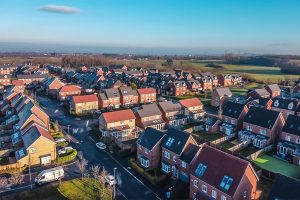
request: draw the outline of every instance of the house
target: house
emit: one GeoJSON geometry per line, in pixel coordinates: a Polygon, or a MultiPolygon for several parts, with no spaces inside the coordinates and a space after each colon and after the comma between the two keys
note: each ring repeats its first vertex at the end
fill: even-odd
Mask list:
{"type": "Polygon", "coordinates": [[[236,102],[228,101],[224,106],[222,109],[222,115],[221,117],[222,121],[220,124],[220,132],[221,132],[229,136],[238,131],[242,128],[243,120],[248,111],[248,109],[247,105],[240,103],[236,102]]]}
{"type": "Polygon", "coordinates": [[[58,79],[59,78],[52,77],[51,78],[45,79],[45,81],[43,83],[47,94],[51,95],[51,96],[55,97],[60,88],[62,88],[65,84],[58,79]]]}
{"type": "Polygon", "coordinates": [[[248,92],[247,96],[253,98],[251,99],[264,98],[270,98],[271,96],[269,92],[264,88],[260,88],[262,89],[255,89],[248,92]]]}
{"type": "Polygon", "coordinates": [[[62,86],[59,90],[58,88],[57,96],[58,100],[62,101],[67,99],[69,97],[79,95],[81,94],[81,87],[76,85],[66,85],[62,86]]]}
{"type": "Polygon", "coordinates": [[[211,98],[211,106],[215,107],[219,109],[227,102],[230,97],[232,97],[232,94],[229,88],[227,87],[218,87],[220,88],[215,88],[212,93],[211,98]]]}
{"type": "Polygon", "coordinates": [[[161,169],[163,173],[170,174],[175,178],[179,178],[179,170],[177,166],[179,161],[179,158],[183,153],[189,144],[193,144],[197,145],[196,141],[195,140],[192,136],[192,135],[186,132],[174,129],[168,129],[162,143],[162,156],[161,169]]]}
{"type": "MultiPolygon", "coordinates": [[[[124,150],[124,149],[131,148],[131,145],[128,145],[127,141],[132,141],[138,138],[138,137],[135,124],[135,116],[131,109],[128,109],[124,110],[110,112],[102,113],[99,118],[99,130],[103,137],[107,137],[112,139],[120,148],[124,150]]],[[[132,145],[136,143],[131,143],[132,145]]]]}
{"type": "Polygon", "coordinates": [[[296,179],[279,174],[276,174],[275,178],[272,182],[272,185],[269,193],[268,200],[294,200],[299,199],[300,193],[300,189],[299,191],[300,185],[300,181],[296,179]]]}
{"type": "Polygon", "coordinates": [[[97,95],[93,94],[92,95],[88,95],[74,96],[71,97],[70,106],[70,113],[71,111],[74,112],[76,114],[80,114],[95,113],[98,109],[98,99],[97,95]]]}
{"type": "Polygon", "coordinates": [[[17,69],[17,66],[7,65],[2,65],[4,66],[0,66],[0,75],[10,75],[14,72],[13,71],[17,69]]]}
{"type": "Polygon", "coordinates": [[[17,163],[21,165],[19,166],[29,165],[33,166],[38,165],[47,165],[51,164],[55,159],[56,161],[56,144],[53,138],[47,129],[39,125],[34,125],[29,128],[22,136],[23,146],[15,152],[15,156],[17,163]]]}
{"type": "Polygon", "coordinates": [[[25,90],[25,83],[21,80],[12,80],[12,86],[14,86],[20,90],[20,91],[24,92],[25,90]]]}
{"type": "Polygon", "coordinates": [[[237,85],[242,83],[243,81],[242,82],[242,77],[238,74],[231,74],[231,77],[232,85],[237,85]]]}
{"type": "Polygon", "coordinates": [[[11,75],[0,75],[0,87],[5,87],[3,86],[11,85],[11,77],[12,79],[11,75]]]}
{"type": "Polygon", "coordinates": [[[205,111],[203,109],[203,105],[199,98],[191,98],[189,99],[184,99],[179,101],[179,102],[184,109],[184,113],[188,118],[189,119],[194,120],[198,120],[204,117],[205,111]]]}
{"type": "Polygon", "coordinates": [[[162,113],[158,107],[157,104],[153,103],[154,104],[150,104],[142,105],[140,109],[139,109],[135,112],[136,120],[136,125],[142,129],[147,129],[145,128],[150,127],[159,130],[163,129],[165,127],[165,123],[162,118],[162,113]]]}
{"type": "Polygon", "coordinates": [[[219,82],[218,84],[218,77],[210,72],[206,72],[198,74],[202,77],[209,77],[212,81],[212,85],[213,87],[218,86],[219,82]]]}
{"type": "Polygon", "coordinates": [[[250,107],[248,112],[244,118],[242,130],[238,133],[240,141],[251,143],[256,147],[263,148],[269,145],[274,144],[275,140],[279,137],[279,133],[282,128],[284,123],[284,119],[281,113],[277,111],[263,109],[263,108],[254,107],[250,107]]]}
{"type": "Polygon", "coordinates": [[[142,89],[137,89],[137,90],[139,97],[138,96],[139,100],[140,105],[141,104],[148,103],[152,103],[156,102],[156,90],[153,88],[140,88],[142,89]]]}
{"type": "Polygon", "coordinates": [[[119,89],[111,88],[109,89],[104,90],[104,93],[100,93],[99,96],[99,107],[102,109],[109,108],[107,109],[114,108],[118,109],[120,106],[121,105],[120,94],[118,90],[119,89]]]}
{"type": "Polygon", "coordinates": [[[17,75],[17,79],[20,80],[22,80],[26,85],[30,84],[34,82],[40,82],[44,80],[44,79],[48,77],[48,75],[42,74],[30,74],[26,75],[17,75]]]}
{"type": "Polygon", "coordinates": [[[272,102],[271,109],[277,111],[281,112],[283,116],[285,119],[290,115],[295,115],[299,113],[300,113],[300,101],[296,99],[284,98],[278,97],[276,97],[272,99],[272,102]]]}
{"type": "Polygon", "coordinates": [[[260,191],[257,190],[257,183],[259,179],[256,173],[251,164],[247,161],[239,158],[207,145],[204,145],[201,150],[191,170],[190,181],[190,198],[197,200],[209,199],[228,200],[249,199],[247,200],[258,199],[259,197],[260,191]]]}
{"type": "Polygon", "coordinates": [[[191,168],[193,165],[199,153],[200,153],[201,147],[195,144],[191,143],[189,143],[183,151],[179,158],[178,157],[177,166],[176,164],[178,171],[179,169],[179,178],[181,181],[189,183],[190,174],[191,168]]]}
{"type": "Polygon", "coordinates": [[[166,89],[166,95],[177,96],[181,96],[186,94],[187,92],[187,86],[185,82],[186,81],[171,81],[167,84],[166,89]]]}
{"type": "Polygon", "coordinates": [[[174,103],[171,101],[167,101],[165,102],[159,102],[158,105],[163,114],[163,120],[170,126],[177,127],[183,125],[185,125],[187,122],[187,118],[184,114],[184,110],[183,109],[179,103],[174,103]]]}
{"type": "Polygon", "coordinates": [[[142,133],[137,141],[137,159],[139,163],[143,168],[148,169],[155,169],[159,168],[161,161],[161,144],[165,135],[164,133],[155,129],[149,127],[142,133]]]}
{"type": "Polygon", "coordinates": [[[270,84],[272,85],[268,85],[264,88],[270,93],[271,97],[272,98],[273,98],[281,95],[281,91],[280,87],[276,84],[270,84]]]}
{"type": "Polygon", "coordinates": [[[289,115],[284,125],[280,135],[280,141],[277,145],[277,154],[281,157],[288,160],[297,165],[300,165],[300,116],[290,115],[289,115]]]}
{"type": "Polygon", "coordinates": [[[192,93],[196,94],[199,93],[201,90],[202,92],[202,88],[201,85],[199,81],[194,79],[190,79],[186,81],[187,88],[191,94],[192,93]]]}
{"type": "Polygon", "coordinates": [[[137,91],[132,89],[131,87],[120,87],[119,89],[120,95],[121,105],[125,107],[133,106],[134,105],[138,104],[138,101],[139,97],[137,91]]]}
{"type": "Polygon", "coordinates": [[[205,131],[211,133],[217,133],[219,130],[219,125],[221,121],[218,118],[214,117],[208,117],[204,124],[205,126],[205,131]]]}
{"type": "Polygon", "coordinates": [[[201,87],[203,91],[212,90],[213,86],[213,80],[209,77],[201,77],[199,80],[199,81],[201,85],[201,87]]]}
{"type": "Polygon", "coordinates": [[[223,86],[226,87],[231,86],[233,84],[232,81],[232,76],[229,74],[220,74],[218,77],[218,83],[223,86]]]}

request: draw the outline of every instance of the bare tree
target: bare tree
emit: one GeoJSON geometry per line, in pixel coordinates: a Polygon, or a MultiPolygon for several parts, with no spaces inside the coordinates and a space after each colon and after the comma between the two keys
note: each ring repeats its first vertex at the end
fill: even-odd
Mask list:
{"type": "Polygon", "coordinates": [[[8,181],[10,181],[8,182],[14,185],[21,184],[23,182],[24,178],[23,174],[19,171],[15,171],[11,173],[11,176],[8,181]]]}
{"type": "Polygon", "coordinates": [[[8,182],[7,178],[3,176],[4,177],[0,177],[0,189],[2,189],[6,187],[7,187],[8,183],[8,182]]]}
{"type": "Polygon", "coordinates": [[[84,158],[82,158],[78,163],[77,161],[77,165],[81,173],[82,177],[81,177],[83,180],[83,177],[86,171],[87,171],[87,167],[88,161],[84,158]]]}
{"type": "Polygon", "coordinates": [[[98,180],[100,172],[100,166],[98,165],[94,165],[91,167],[91,171],[93,176],[95,180],[94,182],[96,183],[97,179],[98,180]]]}
{"type": "Polygon", "coordinates": [[[103,169],[100,174],[99,179],[98,179],[100,183],[102,186],[102,190],[98,191],[100,192],[100,199],[104,199],[104,195],[106,187],[105,189],[105,178],[108,174],[109,173],[105,170],[104,166],[103,169]]]}

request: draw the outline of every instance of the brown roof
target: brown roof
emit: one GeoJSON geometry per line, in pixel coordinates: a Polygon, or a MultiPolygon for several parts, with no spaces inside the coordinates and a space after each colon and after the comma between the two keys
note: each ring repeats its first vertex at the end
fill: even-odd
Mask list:
{"type": "Polygon", "coordinates": [[[115,122],[128,120],[133,119],[135,119],[135,115],[133,113],[131,109],[125,109],[127,110],[123,110],[110,112],[103,113],[103,117],[107,123],[110,123],[115,122]]]}
{"type": "Polygon", "coordinates": [[[247,161],[214,148],[207,145],[204,145],[200,152],[192,169],[192,174],[203,181],[212,186],[222,191],[231,196],[234,195],[245,172],[250,163],[247,161]],[[219,186],[225,176],[232,177],[233,181],[228,190],[223,189],[219,186]],[[203,177],[199,177],[195,172],[197,168],[200,163],[207,167],[202,176],[203,177]]]}
{"type": "Polygon", "coordinates": [[[201,101],[197,98],[195,98],[197,97],[193,98],[181,100],[179,102],[181,105],[188,108],[188,107],[192,107],[201,106],[203,105],[201,101]]]}
{"type": "Polygon", "coordinates": [[[68,92],[77,91],[81,91],[81,87],[80,87],[76,85],[66,85],[60,88],[60,92],[68,92]]]}
{"type": "Polygon", "coordinates": [[[221,88],[216,88],[215,90],[219,95],[220,96],[225,96],[225,95],[229,97],[233,96],[232,95],[232,94],[229,88],[227,87],[219,87],[221,88]]]}
{"type": "Polygon", "coordinates": [[[142,89],[137,89],[137,91],[140,95],[143,94],[147,94],[156,93],[156,90],[153,88],[140,88],[142,89]]]}
{"type": "Polygon", "coordinates": [[[141,109],[137,110],[138,115],[142,118],[145,117],[155,116],[158,115],[162,115],[161,111],[160,110],[157,105],[158,104],[153,103],[155,104],[147,104],[142,106],[141,109]]]}
{"type": "Polygon", "coordinates": [[[93,102],[98,102],[98,97],[94,94],[90,95],[86,95],[78,96],[73,96],[73,99],[74,103],[78,103],[93,102]]]}
{"type": "Polygon", "coordinates": [[[24,84],[25,83],[21,80],[12,80],[12,85],[19,86],[23,86],[24,84]]]}

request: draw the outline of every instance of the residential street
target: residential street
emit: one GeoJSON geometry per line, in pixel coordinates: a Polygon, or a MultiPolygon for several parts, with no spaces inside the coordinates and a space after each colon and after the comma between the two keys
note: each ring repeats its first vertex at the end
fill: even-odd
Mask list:
{"type": "Polygon", "coordinates": [[[131,169],[126,167],[120,162],[110,153],[106,151],[101,151],[95,147],[95,143],[96,141],[87,133],[91,130],[92,124],[97,123],[97,119],[91,120],[83,120],[76,118],[74,118],[64,113],[65,108],[56,101],[43,96],[38,96],[37,99],[40,103],[41,106],[51,118],[51,120],[57,120],[67,134],[68,130],[68,124],[70,128],[69,130],[70,134],[71,145],[77,149],[77,150],[82,152],[84,157],[89,161],[89,167],[93,165],[98,164],[103,167],[111,174],[113,174],[113,169],[117,167],[116,174],[116,178],[118,182],[117,188],[116,199],[127,199],[129,200],[138,199],[148,200],[159,199],[158,195],[155,193],[147,186],[134,175],[136,173],[131,169]]]}

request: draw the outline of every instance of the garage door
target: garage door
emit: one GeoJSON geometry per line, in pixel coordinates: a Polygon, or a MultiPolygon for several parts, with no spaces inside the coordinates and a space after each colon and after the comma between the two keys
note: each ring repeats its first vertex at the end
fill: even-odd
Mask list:
{"type": "Polygon", "coordinates": [[[49,155],[50,156],[45,156],[41,157],[41,164],[44,165],[51,164],[51,156],[49,155]]]}

